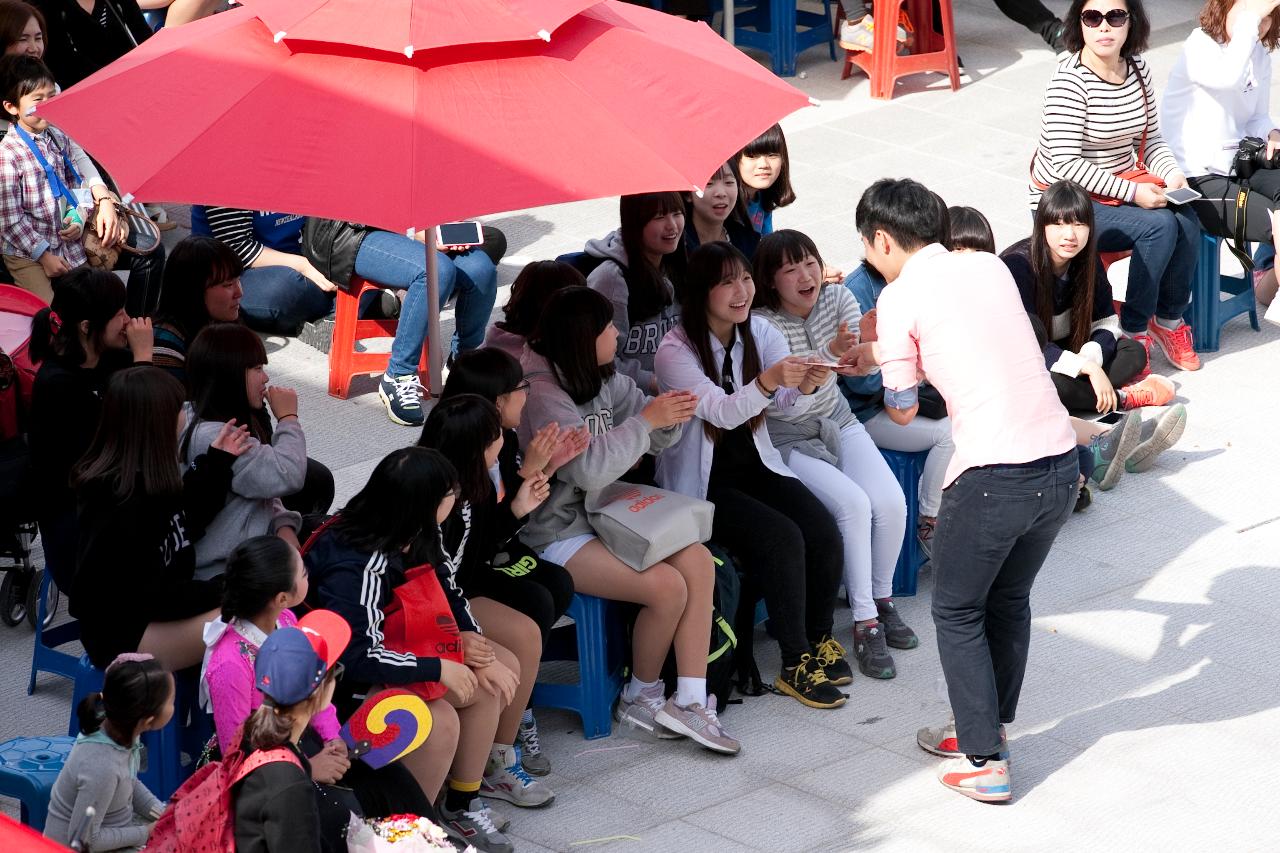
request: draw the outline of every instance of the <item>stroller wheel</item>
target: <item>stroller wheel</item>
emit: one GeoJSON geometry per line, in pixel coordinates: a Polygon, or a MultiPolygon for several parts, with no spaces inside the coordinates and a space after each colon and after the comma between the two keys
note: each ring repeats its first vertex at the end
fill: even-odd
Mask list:
{"type": "Polygon", "coordinates": [[[13,627],[21,623],[27,616],[27,595],[34,572],[17,568],[6,571],[4,579],[0,586],[0,619],[6,626],[13,627]]]}
{"type": "MultiPolygon", "coordinates": [[[[28,589],[26,607],[26,619],[34,631],[38,617],[39,596],[44,577],[44,570],[37,570],[28,589]]],[[[54,622],[60,602],[60,590],[51,580],[46,605],[46,613],[43,627],[47,628],[54,622]]]]}

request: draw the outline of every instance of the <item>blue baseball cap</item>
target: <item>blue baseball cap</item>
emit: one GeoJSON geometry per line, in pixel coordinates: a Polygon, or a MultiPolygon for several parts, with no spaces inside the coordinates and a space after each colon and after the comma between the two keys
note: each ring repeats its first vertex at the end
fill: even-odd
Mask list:
{"type": "Polygon", "coordinates": [[[326,672],[340,657],[350,640],[350,627],[341,617],[331,611],[317,610],[308,614],[294,627],[281,628],[270,634],[258,652],[255,665],[255,683],[257,688],[277,705],[284,706],[292,705],[307,699],[323,681],[326,672]]]}

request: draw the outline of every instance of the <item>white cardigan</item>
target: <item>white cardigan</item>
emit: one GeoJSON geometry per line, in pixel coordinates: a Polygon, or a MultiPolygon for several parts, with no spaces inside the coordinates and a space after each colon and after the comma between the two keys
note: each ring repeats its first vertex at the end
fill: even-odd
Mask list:
{"type": "MultiPolygon", "coordinates": [[[[730,395],[706,375],[681,323],[665,335],[655,357],[655,371],[661,391],[688,390],[699,397],[695,416],[685,427],[680,440],[657,456],[656,479],[661,487],[705,500],[715,449],[703,428],[704,421],[725,430],[738,427],[773,405],[773,412],[801,413],[809,408],[816,396],[804,396],[795,388],[779,388],[771,401],[753,380],[744,386],[742,374],[742,340],[736,332],[733,347],[734,384],[739,389],[730,395]]],[[[763,371],[791,354],[789,346],[780,332],[764,318],[753,314],[750,321],[763,371]]],[[[763,419],[753,431],[753,439],[761,460],[766,467],[779,475],[795,477],[773,445],[763,419]]],[[[723,362],[725,348],[716,337],[711,335],[711,350],[717,366],[723,362]]]]}
{"type": "Polygon", "coordinates": [[[1228,43],[1219,45],[1200,29],[1194,30],[1184,45],[1184,49],[1169,78],[1161,110],[1161,125],[1164,136],[1184,174],[1193,177],[1211,174],[1226,175],[1230,167],[1236,145],[1243,136],[1266,137],[1276,125],[1269,113],[1271,58],[1258,39],[1259,18],[1243,10],[1237,14],[1228,43]]]}

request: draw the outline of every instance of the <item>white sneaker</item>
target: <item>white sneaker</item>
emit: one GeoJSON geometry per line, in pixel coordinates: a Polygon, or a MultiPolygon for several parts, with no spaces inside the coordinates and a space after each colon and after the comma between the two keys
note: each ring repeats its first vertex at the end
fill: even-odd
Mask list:
{"type": "Polygon", "coordinates": [[[664,708],[666,702],[660,687],[654,696],[641,692],[631,702],[626,699],[625,687],[614,714],[616,722],[629,725],[662,739],[679,739],[684,735],[670,729],[656,721],[657,714],[664,708]]]}
{"type": "Polygon", "coordinates": [[[480,793],[484,798],[501,800],[523,808],[540,808],[551,804],[555,798],[555,794],[546,783],[536,780],[525,771],[521,764],[518,753],[513,746],[494,746],[481,784],[480,793]]]}

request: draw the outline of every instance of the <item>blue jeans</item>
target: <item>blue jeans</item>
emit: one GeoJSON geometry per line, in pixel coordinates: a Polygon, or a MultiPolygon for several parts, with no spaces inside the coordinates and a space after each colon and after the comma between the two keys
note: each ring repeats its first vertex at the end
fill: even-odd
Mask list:
{"type": "Polygon", "coordinates": [[[1132,251],[1126,296],[1120,318],[1123,331],[1132,334],[1144,333],[1152,316],[1170,320],[1181,319],[1190,301],[1191,281],[1198,259],[1200,223],[1189,205],[1171,206],[1161,209],[1146,209],[1133,205],[1108,206],[1093,202],[1099,252],[1132,251]]]}
{"type": "MultiPolygon", "coordinates": [[[[365,237],[356,255],[355,270],[356,275],[390,288],[407,291],[401,310],[387,371],[390,376],[401,376],[416,372],[422,350],[426,342],[428,317],[425,245],[402,235],[384,231],[373,231],[365,237]]],[[[496,266],[482,250],[474,249],[453,257],[441,252],[437,253],[440,301],[442,309],[453,294],[457,293],[455,335],[450,348],[451,353],[477,348],[481,345],[497,293],[496,266]]]]}
{"type": "Polygon", "coordinates": [[[290,336],[297,335],[304,324],[327,316],[333,310],[334,294],[320,289],[308,279],[290,268],[281,265],[246,269],[241,276],[243,291],[240,309],[247,325],[260,332],[290,336]]]}
{"type": "Polygon", "coordinates": [[[999,725],[1014,721],[1029,651],[1031,615],[1029,600],[1032,585],[1060,529],[1073,510],[1078,491],[1079,457],[1074,450],[1036,463],[967,469],[944,490],[933,543],[934,586],[932,610],[940,656],[961,750],[969,755],[990,755],[1000,751],[999,725]]]}

